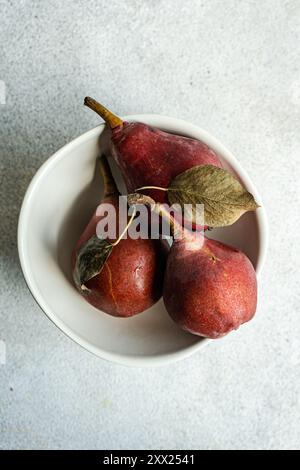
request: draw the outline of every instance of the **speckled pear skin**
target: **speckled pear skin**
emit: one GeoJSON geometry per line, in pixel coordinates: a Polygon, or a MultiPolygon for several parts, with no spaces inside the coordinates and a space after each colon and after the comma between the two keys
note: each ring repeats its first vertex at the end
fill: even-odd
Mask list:
{"type": "MultiPolygon", "coordinates": [[[[116,317],[130,317],[138,314],[149,308],[161,298],[166,254],[159,240],[141,239],[134,240],[129,238],[123,239],[114,247],[101,272],[86,283],[86,287],[90,289],[90,293],[84,293],[84,298],[91,304],[98,309],[116,317]]],[[[89,238],[96,234],[96,227],[101,217],[95,213],[77,243],[73,256],[73,267],[75,263],[75,257],[78,250],[89,238]]],[[[112,195],[105,198],[102,202],[113,204],[118,211],[118,195],[112,195]]]]}
{"type": "MultiPolygon", "coordinates": [[[[120,168],[128,190],[128,192],[134,192],[138,188],[149,185],[167,188],[173,178],[191,167],[198,165],[210,164],[218,167],[222,166],[218,155],[204,143],[198,140],[168,133],[141,123],[132,123],[124,122],[122,126],[115,127],[112,131],[112,152],[120,168]]],[[[167,193],[162,191],[154,190],[147,190],[146,193],[151,197],[158,202],[167,202],[167,193]]]]}
{"type": "Polygon", "coordinates": [[[257,302],[257,283],[255,271],[250,261],[245,254],[238,250],[222,243],[204,238],[203,245],[200,249],[191,249],[191,244],[184,239],[175,241],[169,253],[165,275],[163,296],[166,309],[174,321],[183,329],[193,334],[214,339],[222,337],[242,324],[251,320],[255,313],[257,302]]]}

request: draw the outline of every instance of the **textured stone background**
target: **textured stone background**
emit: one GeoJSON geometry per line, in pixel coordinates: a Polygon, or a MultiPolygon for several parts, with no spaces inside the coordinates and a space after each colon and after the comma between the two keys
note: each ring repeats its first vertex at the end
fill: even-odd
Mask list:
{"type": "Polygon", "coordinates": [[[1,270],[0,337],[7,347],[7,365],[0,365],[0,448],[147,448],[198,449],[300,448],[300,407],[299,228],[300,62],[299,58],[300,0],[199,0],[57,1],[0,0],[0,79],[6,83],[6,105],[0,105],[0,154],[1,158],[0,243],[1,270]],[[98,122],[96,117],[81,105],[85,94],[98,97],[119,114],[154,112],[179,117],[198,124],[219,138],[237,156],[260,190],[267,209],[271,231],[269,254],[260,282],[260,303],[256,320],[240,331],[210,345],[206,349],[181,363],[157,369],[132,369],[110,364],[92,356],[63,335],[38,308],[25,286],[20,270],[16,247],[17,218],[24,193],[31,178],[43,161],[57,149],[98,122]]]}

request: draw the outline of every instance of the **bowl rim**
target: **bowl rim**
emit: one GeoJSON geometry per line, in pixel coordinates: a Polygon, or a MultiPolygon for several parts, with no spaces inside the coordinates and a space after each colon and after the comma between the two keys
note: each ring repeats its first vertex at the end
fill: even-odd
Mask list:
{"type": "MultiPolygon", "coordinates": [[[[82,347],[95,355],[111,362],[133,367],[150,367],[169,364],[188,357],[208,344],[212,340],[205,338],[201,338],[191,345],[169,353],[163,353],[156,356],[138,356],[122,354],[107,351],[90,343],[74,331],[56,316],[39,290],[31,273],[24,246],[26,235],[25,227],[31,201],[41,177],[54,166],[77,146],[98,136],[105,126],[105,122],[100,124],[84,133],[63,146],[53,154],[42,164],[33,177],[25,193],[19,215],[17,235],[18,252],[23,275],[28,288],[34,299],[41,309],[54,324],[66,335],[82,347]]],[[[266,213],[258,191],[248,176],[232,153],[219,141],[208,132],[200,127],[181,119],[155,114],[136,114],[122,117],[122,119],[130,122],[138,121],[145,122],[154,120],[159,122],[154,126],[164,128],[164,126],[176,128],[176,133],[180,132],[188,134],[192,133],[201,134],[201,139],[220,154],[234,169],[244,182],[246,186],[254,196],[260,206],[256,214],[258,221],[260,247],[256,271],[257,277],[260,274],[265,261],[268,243],[268,227],[266,213]]]]}

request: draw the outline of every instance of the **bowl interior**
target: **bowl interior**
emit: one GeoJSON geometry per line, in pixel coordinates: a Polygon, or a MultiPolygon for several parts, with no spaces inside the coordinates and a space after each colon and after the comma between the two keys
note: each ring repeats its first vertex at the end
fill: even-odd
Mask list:
{"type": "MultiPolygon", "coordinates": [[[[102,124],[72,142],[60,150],[43,165],[34,178],[26,194],[21,213],[19,227],[19,248],[21,263],[27,283],[38,303],[47,314],[62,330],[87,349],[105,358],[128,364],[152,364],[179,358],[187,355],[204,344],[206,340],[183,332],[169,318],[161,301],[144,313],[129,319],[117,319],[100,312],[86,302],[75,289],[72,280],[70,261],[72,249],[101,198],[102,188],[101,177],[96,164],[96,157],[103,152],[108,152],[108,136],[102,124]]],[[[210,236],[242,249],[248,256],[256,269],[259,269],[263,254],[262,239],[263,221],[258,211],[245,215],[232,227],[211,231],[210,236]]],[[[139,120],[172,132],[202,139],[218,151],[225,165],[242,180],[246,187],[258,198],[257,191],[232,156],[210,136],[196,127],[175,119],[144,115],[131,117],[132,120],[139,120]]],[[[119,186],[125,188],[116,166],[112,162],[113,172],[119,186]]]]}

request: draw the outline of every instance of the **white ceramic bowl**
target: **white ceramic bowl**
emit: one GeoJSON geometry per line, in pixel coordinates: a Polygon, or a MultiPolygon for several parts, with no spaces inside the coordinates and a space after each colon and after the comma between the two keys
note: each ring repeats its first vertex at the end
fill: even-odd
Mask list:
{"type": "MultiPolygon", "coordinates": [[[[79,236],[94,210],[101,196],[101,177],[95,169],[96,157],[103,151],[107,150],[108,136],[104,125],[99,125],[65,146],[48,159],[37,172],[27,190],[20,214],[18,232],[18,246],[21,265],[27,284],[38,304],[52,321],[65,333],[82,346],[102,358],[127,365],[150,366],[167,363],[186,357],[204,346],[208,340],[183,332],[169,317],[165,310],[162,300],[146,312],[129,319],[118,319],[100,312],[86,302],[76,290],[72,282],[70,263],[71,252],[79,236]]],[[[262,207],[255,212],[247,213],[236,223],[230,227],[214,230],[211,236],[241,249],[248,255],[258,274],[262,267],[266,252],[267,230],[266,218],[262,207]]],[[[254,185],[231,153],[213,137],[200,128],[181,120],[157,115],[135,115],[123,118],[129,121],[141,121],[171,132],[188,136],[204,141],[220,155],[225,166],[236,175],[261,205],[259,194],[254,185]]],[[[120,187],[120,176],[115,166],[114,173],[120,187]]]]}

